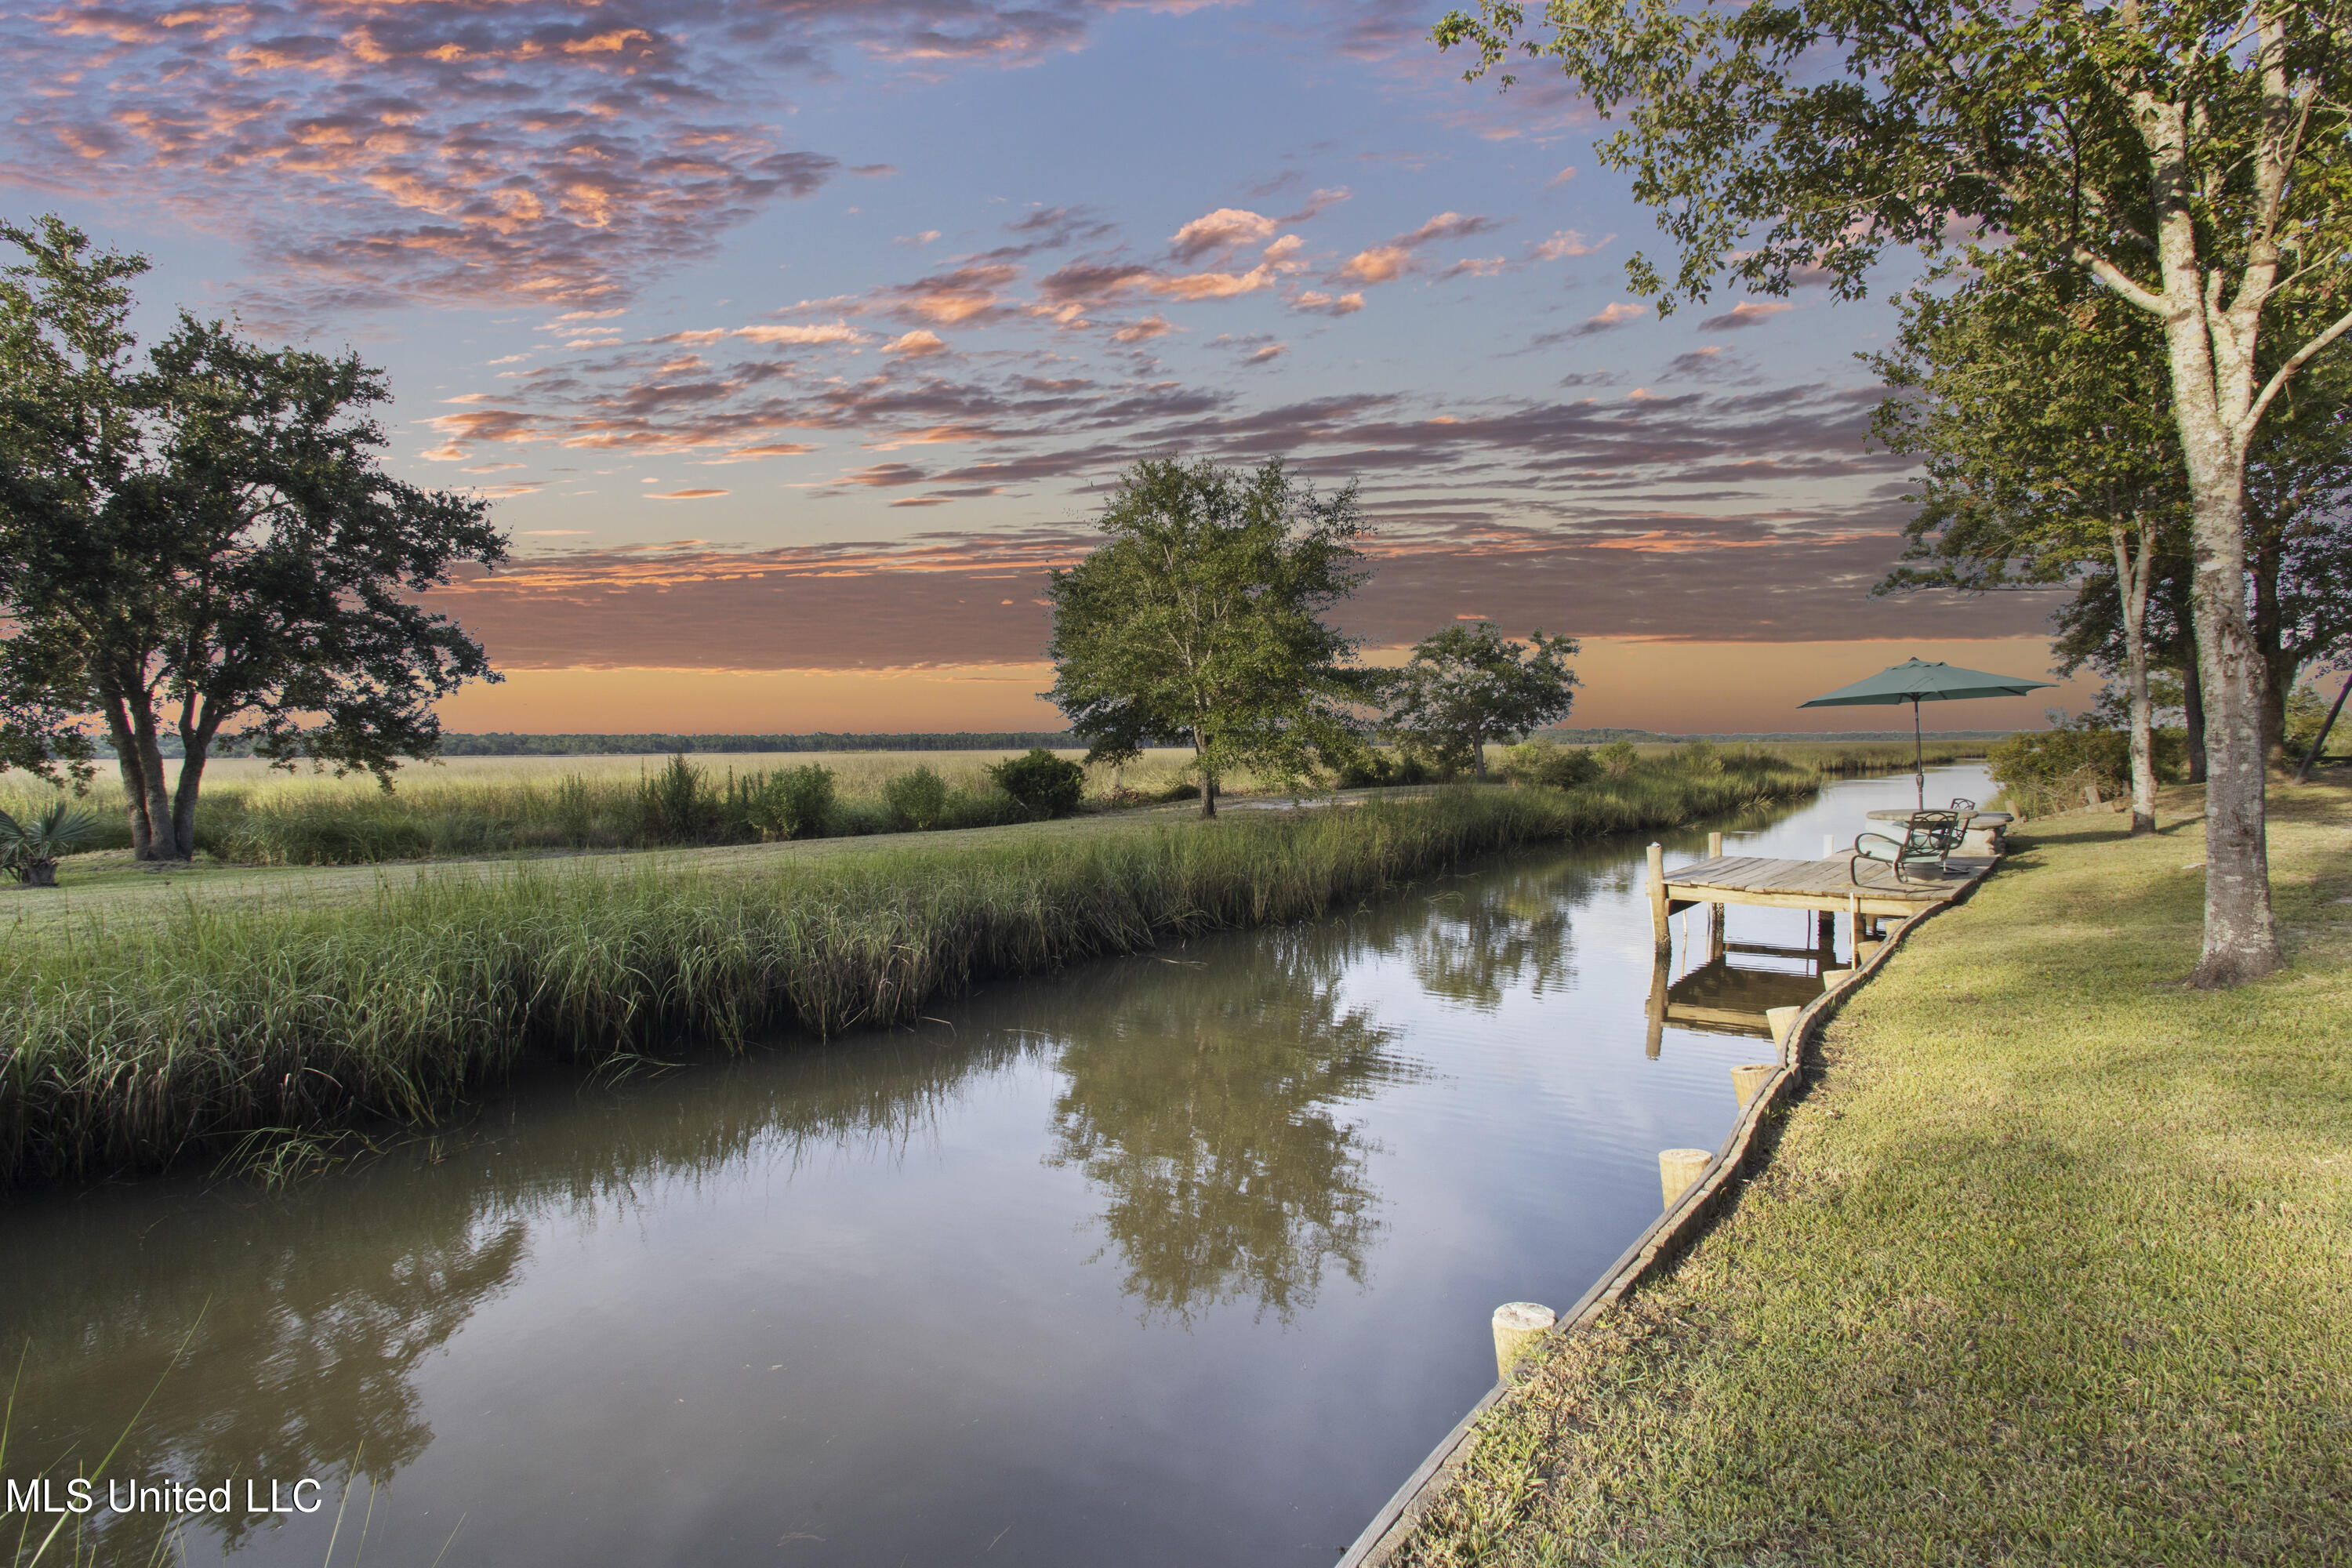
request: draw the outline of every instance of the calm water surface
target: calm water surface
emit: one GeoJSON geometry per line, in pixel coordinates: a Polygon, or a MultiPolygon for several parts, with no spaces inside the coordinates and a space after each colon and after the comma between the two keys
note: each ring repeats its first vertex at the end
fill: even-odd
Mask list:
{"type": "MultiPolygon", "coordinates": [[[[1656,1150],[1718,1144],[1735,1112],[1727,1068],[1760,1058],[1759,1039],[1651,1022],[1654,972],[1639,846],[1622,844],[1493,861],[1329,922],[1227,936],[984,991],[918,1029],[776,1050],[607,1088],[544,1083],[516,1092],[443,1139],[277,1196],[190,1180],[20,1204],[0,1220],[0,1345],[30,1346],[5,1463],[10,1479],[94,1462],[152,1392],[113,1475],[327,1482],[316,1517],[191,1523],[173,1548],[195,1563],[322,1564],[347,1478],[355,1481],[332,1561],[410,1564],[1327,1564],[1495,1374],[1486,1317],[1506,1300],[1568,1305],[1658,1212],[1656,1150]]],[[[1833,784],[1816,804],[1730,837],[1749,853],[1819,856],[1824,832],[1849,842],[1870,807],[1909,801],[1909,776],[1833,784]]],[[[1810,914],[1733,910],[1735,944],[1809,948],[1810,914]]],[[[1735,953],[1776,1005],[1818,970],[1806,956],[1735,953]]],[[[145,1563],[167,1521],[142,1515],[108,1523],[101,1558],[145,1563]]],[[[1931,772],[1930,797],[1990,793],[1979,768],[1931,772]]],[[[1670,842],[1670,865],[1701,854],[1701,833],[1670,842]]]]}

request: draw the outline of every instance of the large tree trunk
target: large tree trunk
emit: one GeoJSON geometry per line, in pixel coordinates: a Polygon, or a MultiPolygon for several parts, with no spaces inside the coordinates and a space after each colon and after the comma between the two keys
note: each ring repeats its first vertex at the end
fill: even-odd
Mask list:
{"type": "Polygon", "coordinates": [[[2111,541],[2117,568],[2126,656],[2126,689],[2129,717],[2133,837],[2146,836],[2156,831],[2153,740],[2148,688],[2148,660],[2145,637],[2146,615],[2154,561],[2149,531],[2143,516],[2136,516],[2128,530],[2120,520],[2110,518],[2111,541]]]}
{"type": "Polygon", "coordinates": [[[195,849],[194,816],[202,778],[208,758],[209,747],[217,734],[220,719],[209,704],[199,721],[194,715],[195,700],[192,697],[184,708],[178,726],[184,752],[173,795],[171,820],[175,851],[179,858],[192,859],[195,849]]]}
{"type": "Polygon", "coordinates": [[[2215,452],[2210,446],[2189,456],[2196,531],[2194,607],[2208,767],[2204,951],[2190,980],[2203,988],[2233,984],[2273,971],[2283,963],[2271,902],[2266,853],[2266,761],[2262,710],[2264,672],[2247,622],[2241,513],[2243,464],[2235,452],[2215,452]]]}
{"type": "MultiPolygon", "coordinates": [[[[2235,300],[2224,302],[2222,279],[2200,253],[2196,216],[2200,178],[2190,164],[2189,106],[2135,92],[2133,107],[2148,150],[2161,297],[2141,297],[2158,310],[2165,332],[2173,403],[2190,490],[2194,562],[2192,599],[2204,708],[2208,768],[2204,944],[2190,984],[2208,988],[2234,984],[2273,971],[2283,963],[2270,896],[2265,835],[2266,763],[2261,721],[2262,668],[2247,622],[2244,521],[2247,456],[2255,420],[2254,374],[2263,302],[2279,268],[2276,247],[2265,240],[2246,257],[2235,300]]],[[[2267,15],[2261,26],[2263,96],[2280,107],[2279,125],[2291,122],[2280,21],[2267,15]]],[[[2264,200],[2284,190],[2284,148],[2266,136],[2249,174],[2264,200]]]]}
{"type": "Polygon", "coordinates": [[[151,859],[153,836],[144,770],[124,704],[119,695],[110,690],[102,693],[102,707],[125,794],[126,816],[131,835],[134,861],[151,859]]]}
{"type": "Polygon", "coordinates": [[[165,784],[158,731],[150,697],[144,690],[133,690],[125,695],[132,742],[140,764],[151,836],[147,854],[136,858],[158,861],[187,858],[178,847],[173,831],[171,794],[165,784]]]}
{"type": "Polygon", "coordinates": [[[1488,782],[1488,770],[1485,750],[1486,741],[1483,732],[1473,740],[1474,780],[1480,784],[1488,782]]]}

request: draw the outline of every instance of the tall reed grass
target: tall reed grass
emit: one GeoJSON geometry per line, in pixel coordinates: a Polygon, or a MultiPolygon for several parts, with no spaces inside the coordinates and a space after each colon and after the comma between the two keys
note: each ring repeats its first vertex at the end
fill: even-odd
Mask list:
{"type": "Polygon", "coordinates": [[[535,873],[527,864],[496,879],[435,877],[381,892],[371,906],[331,910],[191,907],[167,928],[84,926],[0,953],[0,1183],[21,1184],[164,1165],[254,1134],[293,1140],[374,1117],[422,1124],[531,1055],[593,1066],[686,1037],[740,1049],[754,1037],[793,1029],[823,1035],[907,1021],[929,999],[992,975],[1034,973],[1203,930],[1312,918],[1476,854],[1522,844],[1674,826],[1812,793],[1816,776],[1783,766],[1709,772],[1648,764],[1584,790],[1454,790],[1419,799],[965,848],[891,846],[756,877],[694,877],[656,868],[624,875],[535,873]]]}

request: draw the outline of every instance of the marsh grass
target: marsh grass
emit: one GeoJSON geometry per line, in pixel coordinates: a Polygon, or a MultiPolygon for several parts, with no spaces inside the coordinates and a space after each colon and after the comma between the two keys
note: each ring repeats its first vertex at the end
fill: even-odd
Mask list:
{"type": "Polygon", "coordinates": [[[218,1150],[259,1129],[290,1142],[375,1117],[421,1126],[530,1055],[590,1066],[694,1037],[739,1049],[785,1030],[824,1035],[906,1022],[929,999],[994,975],[1034,973],[1197,931],[1311,918],[1487,850],[1687,823],[1813,792],[1814,776],[1780,766],[1698,772],[1654,763],[1587,790],[1461,789],[1417,799],[1154,826],[1119,834],[1013,836],[983,847],[901,839],[751,877],[683,873],[656,863],[617,874],[517,867],[491,878],[431,872],[343,910],[187,905],[169,922],[70,923],[0,952],[0,1180],[21,1184],[159,1166],[218,1150]]]}
{"type": "MultiPolygon", "coordinates": [[[[250,865],[361,865],[536,852],[751,843],[787,837],[861,836],[925,827],[963,828],[1027,820],[1028,815],[991,777],[991,765],[1024,753],[975,752],[936,753],[761,753],[680,757],[459,758],[402,769],[388,794],[369,778],[273,771],[251,759],[223,759],[208,766],[195,821],[198,852],[216,860],[250,865]],[[918,776],[937,782],[914,786],[924,797],[913,817],[891,803],[918,776]]],[[[1165,797],[1191,761],[1189,752],[1159,750],[1121,767],[1089,767],[1086,794],[1096,805],[1165,797]]],[[[120,851],[131,844],[120,783],[102,773],[78,804],[93,816],[92,849],[120,851]]],[[[23,818],[58,801],[59,792],[30,774],[0,773],[0,810],[23,818]]],[[[1248,793],[1255,781],[1243,777],[1236,793],[1248,793]]]]}
{"type": "Polygon", "coordinates": [[[2116,816],[2051,819],[2014,837],[2018,854],[1969,901],[1924,926],[1831,1024],[1810,1093],[1767,1124],[1769,1165],[1678,1264],[1552,1355],[1484,1422],[1464,1474],[1397,1561],[1401,1566],[1748,1563],[2328,1563],[2352,1555],[2352,868],[2343,854],[2352,795],[2341,783],[2274,790],[2269,845],[2291,968],[2231,992],[2195,993],[2180,984],[2199,953],[2203,850],[2197,790],[2166,791],[2160,834],[2135,840],[2116,816]]]}

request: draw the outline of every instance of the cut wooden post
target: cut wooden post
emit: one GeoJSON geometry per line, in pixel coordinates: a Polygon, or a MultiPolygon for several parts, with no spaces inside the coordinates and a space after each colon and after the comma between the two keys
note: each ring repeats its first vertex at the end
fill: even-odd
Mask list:
{"type": "Polygon", "coordinates": [[[1492,1316],[1492,1329],[1499,1381],[1507,1381],[1517,1363],[1525,1358],[1557,1321],[1553,1310],[1537,1303],[1515,1302],[1497,1307],[1492,1316]]]}
{"type": "Polygon", "coordinates": [[[1650,899],[1653,915],[1654,944],[1661,951],[1671,949],[1671,934],[1662,843],[1653,842],[1647,848],[1647,864],[1650,899]]]}
{"type": "Polygon", "coordinates": [[[1765,1015],[1775,1045],[1786,1049],[1790,1030],[1802,1009],[1798,1007],[1769,1008],[1765,1015]]]}
{"type": "Polygon", "coordinates": [[[1825,968],[1822,974],[1825,991],[1834,992],[1852,981],[1855,973],[1853,968],[1825,968]]]}
{"type": "Polygon", "coordinates": [[[1835,947],[1835,916],[1832,911],[1823,910],[1817,912],[1816,946],[1833,954],[1835,947]]]}
{"type": "Polygon", "coordinates": [[[1856,944],[1854,964],[1856,968],[1861,967],[1884,946],[1884,940],[1874,937],[1856,944]]]}
{"type": "Polygon", "coordinates": [[[1721,858],[1723,853],[1724,835],[1719,829],[1707,833],[1707,855],[1710,859],[1721,858]]]}
{"type": "Polygon", "coordinates": [[[1734,1066],[1730,1070],[1738,1104],[1744,1108],[1780,1068],[1779,1063],[1734,1066]]]}
{"type": "Polygon", "coordinates": [[[1671,1149],[1661,1152],[1658,1157],[1664,1206],[1671,1208],[1701,1176],[1714,1157],[1711,1152],[1699,1149],[1671,1149]]]}
{"type": "Polygon", "coordinates": [[[1707,961],[1711,963],[1724,958],[1726,951],[1727,905],[1719,902],[1708,904],[1707,925],[1708,936],[1707,961]]]}

